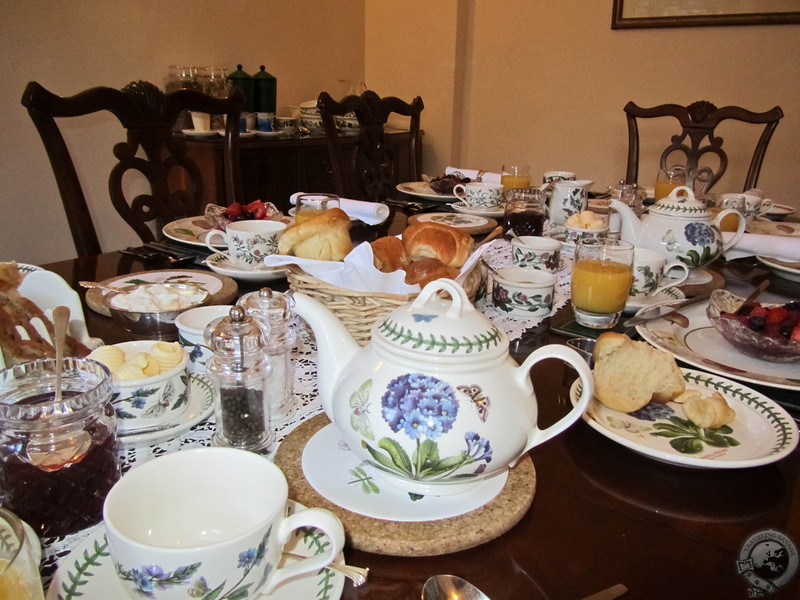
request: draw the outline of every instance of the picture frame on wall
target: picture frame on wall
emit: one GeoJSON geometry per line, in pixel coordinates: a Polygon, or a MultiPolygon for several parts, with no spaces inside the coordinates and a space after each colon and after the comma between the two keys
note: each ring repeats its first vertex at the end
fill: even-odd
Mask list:
{"type": "Polygon", "coordinates": [[[800,0],[694,0],[690,2],[678,0],[613,0],[612,29],[707,26],[795,24],[800,23],[800,0]]]}

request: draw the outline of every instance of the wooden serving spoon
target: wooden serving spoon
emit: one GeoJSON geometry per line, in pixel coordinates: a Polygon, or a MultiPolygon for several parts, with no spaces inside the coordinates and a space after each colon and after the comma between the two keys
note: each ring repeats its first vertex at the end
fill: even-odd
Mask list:
{"type": "Polygon", "coordinates": [[[755,288],[751,294],[746,297],[746,298],[740,306],[736,311],[736,314],[739,314],[746,306],[751,305],[760,294],[767,288],[769,284],[769,280],[765,279],[755,288]]]}
{"type": "Polygon", "coordinates": [[[62,379],[62,364],[64,352],[65,339],[70,318],[70,309],[65,306],[58,306],[54,308],[52,316],[54,328],[54,336],[53,345],[55,349],[56,373],[56,379],[55,402],[60,404],[62,397],[61,381],[62,379]]]}

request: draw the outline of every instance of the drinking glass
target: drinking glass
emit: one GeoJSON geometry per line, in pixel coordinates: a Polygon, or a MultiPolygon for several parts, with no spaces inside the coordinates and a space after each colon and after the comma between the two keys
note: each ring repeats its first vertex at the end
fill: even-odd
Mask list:
{"type": "Polygon", "coordinates": [[[42,550],[34,548],[32,544],[34,540],[27,536],[23,524],[15,514],[5,509],[0,508],[0,571],[0,598],[19,600],[43,600],[44,596],[41,581],[38,570],[38,559],[42,550]]]}
{"type": "Polygon", "coordinates": [[[530,166],[526,165],[521,165],[505,164],[502,167],[501,182],[506,193],[511,189],[520,188],[529,188],[531,184],[530,166]]]}
{"type": "Polygon", "coordinates": [[[547,215],[546,196],[544,192],[536,188],[513,188],[507,191],[503,224],[503,234],[508,237],[529,236],[542,236],[543,226],[547,215]]]}
{"type": "Polygon", "coordinates": [[[609,329],[615,326],[625,306],[632,283],[634,248],[630,243],[613,240],[587,240],[577,243],[571,281],[571,301],[576,320],[581,325],[595,329],[609,329]]]}
{"type": "Polygon", "coordinates": [[[654,189],[654,200],[657,201],[668,196],[672,190],[677,187],[685,185],[685,172],[683,167],[678,165],[664,169],[659,169],[654,189]]]}
{"type": "Polygon", "coordinates": [[[309,219],[330,209],[340,207],[339,197],[333,194],[316,193],[312,194],[302,194],[297,197],[294,219],[297,225],[309,219]]]}

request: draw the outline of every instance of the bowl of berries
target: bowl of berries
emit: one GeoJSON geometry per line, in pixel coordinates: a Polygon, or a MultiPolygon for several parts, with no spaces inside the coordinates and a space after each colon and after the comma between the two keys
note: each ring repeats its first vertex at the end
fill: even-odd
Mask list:
{"type": "Polygon", "coordinates": [[[287,217],[270,202],[264,202],[259,199],[246,204],[235,202],[226,207],[212,204],[207,205],[205,211],[205,218],[212,228],[224,231],[229,223],[245,220],[262,220],[266,219],[280,221],[289,224],[292,220],[287,217]]]}
{"type": "Polygon", "coordinates": [[[708,318],[719,333],[730,343],[743,353],[756,358],[772,362],[783,363],[800,361],[800,302],[792,302],[785,304],[763,304],[759,302],[744,305],[744,299],[726,290],[715,290],[710,297],[706,310],[708,318]]]}

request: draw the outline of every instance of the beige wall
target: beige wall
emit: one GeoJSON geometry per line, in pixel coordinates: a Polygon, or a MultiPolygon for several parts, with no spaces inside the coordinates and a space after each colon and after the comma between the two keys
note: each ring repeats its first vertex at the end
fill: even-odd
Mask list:
{"type": "MultiPolygon", "coordinates": [[[[120,2],[103,0],[26,0],[22,2],[4,2],[0,30],[0,71],[3,83],[0,87],[0,172],[3,178],[0,187],[0,259],[39,263],[76,256],[60,199],[41,141],[20,100],[27,81],[36,80],[55,93],[66,96],[96,85],[120,87],[137,78],[162,84],[169,64],[220,65],[235,69],[238,62],[252,75],[262,63],[278,80],[278,108],[316,98],[322,89],[339,91],[339,79],[363,79],[364,66],[364,0],[339,0],[330,3],[311,0],[185,0],[120,2]]],[[[113,210],[107,197],[107,175],[113,163],[112,144],[120,140],[114,117],[105,115],[67,124],[66,141],[81,160],[77,166],[80,176],[93,182],[86,191],[103,249],[110,250],[137,243],[138,238],[113,210]]]]}
{"type": "MultiPolygon", "coordinates": [[[[611,31],[611,0],[337,0],[210,1],[190,0],[120,2],[32,0],[7,4],[0,26],[2,87],[0,162],[3,177],[0,189],[0,257],[40,263],[74,255],[57,191],[38,136],[18,101],[26,82],[35,78],[60,95],[100,84],[120,86],[137,77],[161,82],[168,65],[182,62],[233,65],[241,61],[250,72],[263,63],[279,78],[278,106],[314,99],[321,89],[337,90],[339,78],[362,80],[382,95],[423,96],[424,171],[433,175],[449,164],[493,170],[505,162],[529,162],[535,175],[549,169],[569,169],[597,182],[594,189],[602,189],[624,175],[627,134],[622,106],[630,99],[645,107],[664,102],[688,103],[700,99],[764,110],[780,104],[786,114],[769,148],[759,184],[774,200],[799,207],[797,164],[800,146],[800,25],[611,31]]],[[[112,142],[112,119],[97,117],[82,126],[70,126],[69,142],[81,152],[80,173],[108,172],[111,154],[96,141],[112,142]]],[[[91,188],[90,200],[106,250],[137,241],[108,205],[103,184],[91,188]]],[[[717,191],[739,188],[744,177],[741,157],[732,152],[729,184],[723,181],[717,191]]],[[[642,185],[653,185],[657,155],[654,148],[643,152],[642,185]]],[[[728,148],[753,137],[725,131],[728,148]]]]}

